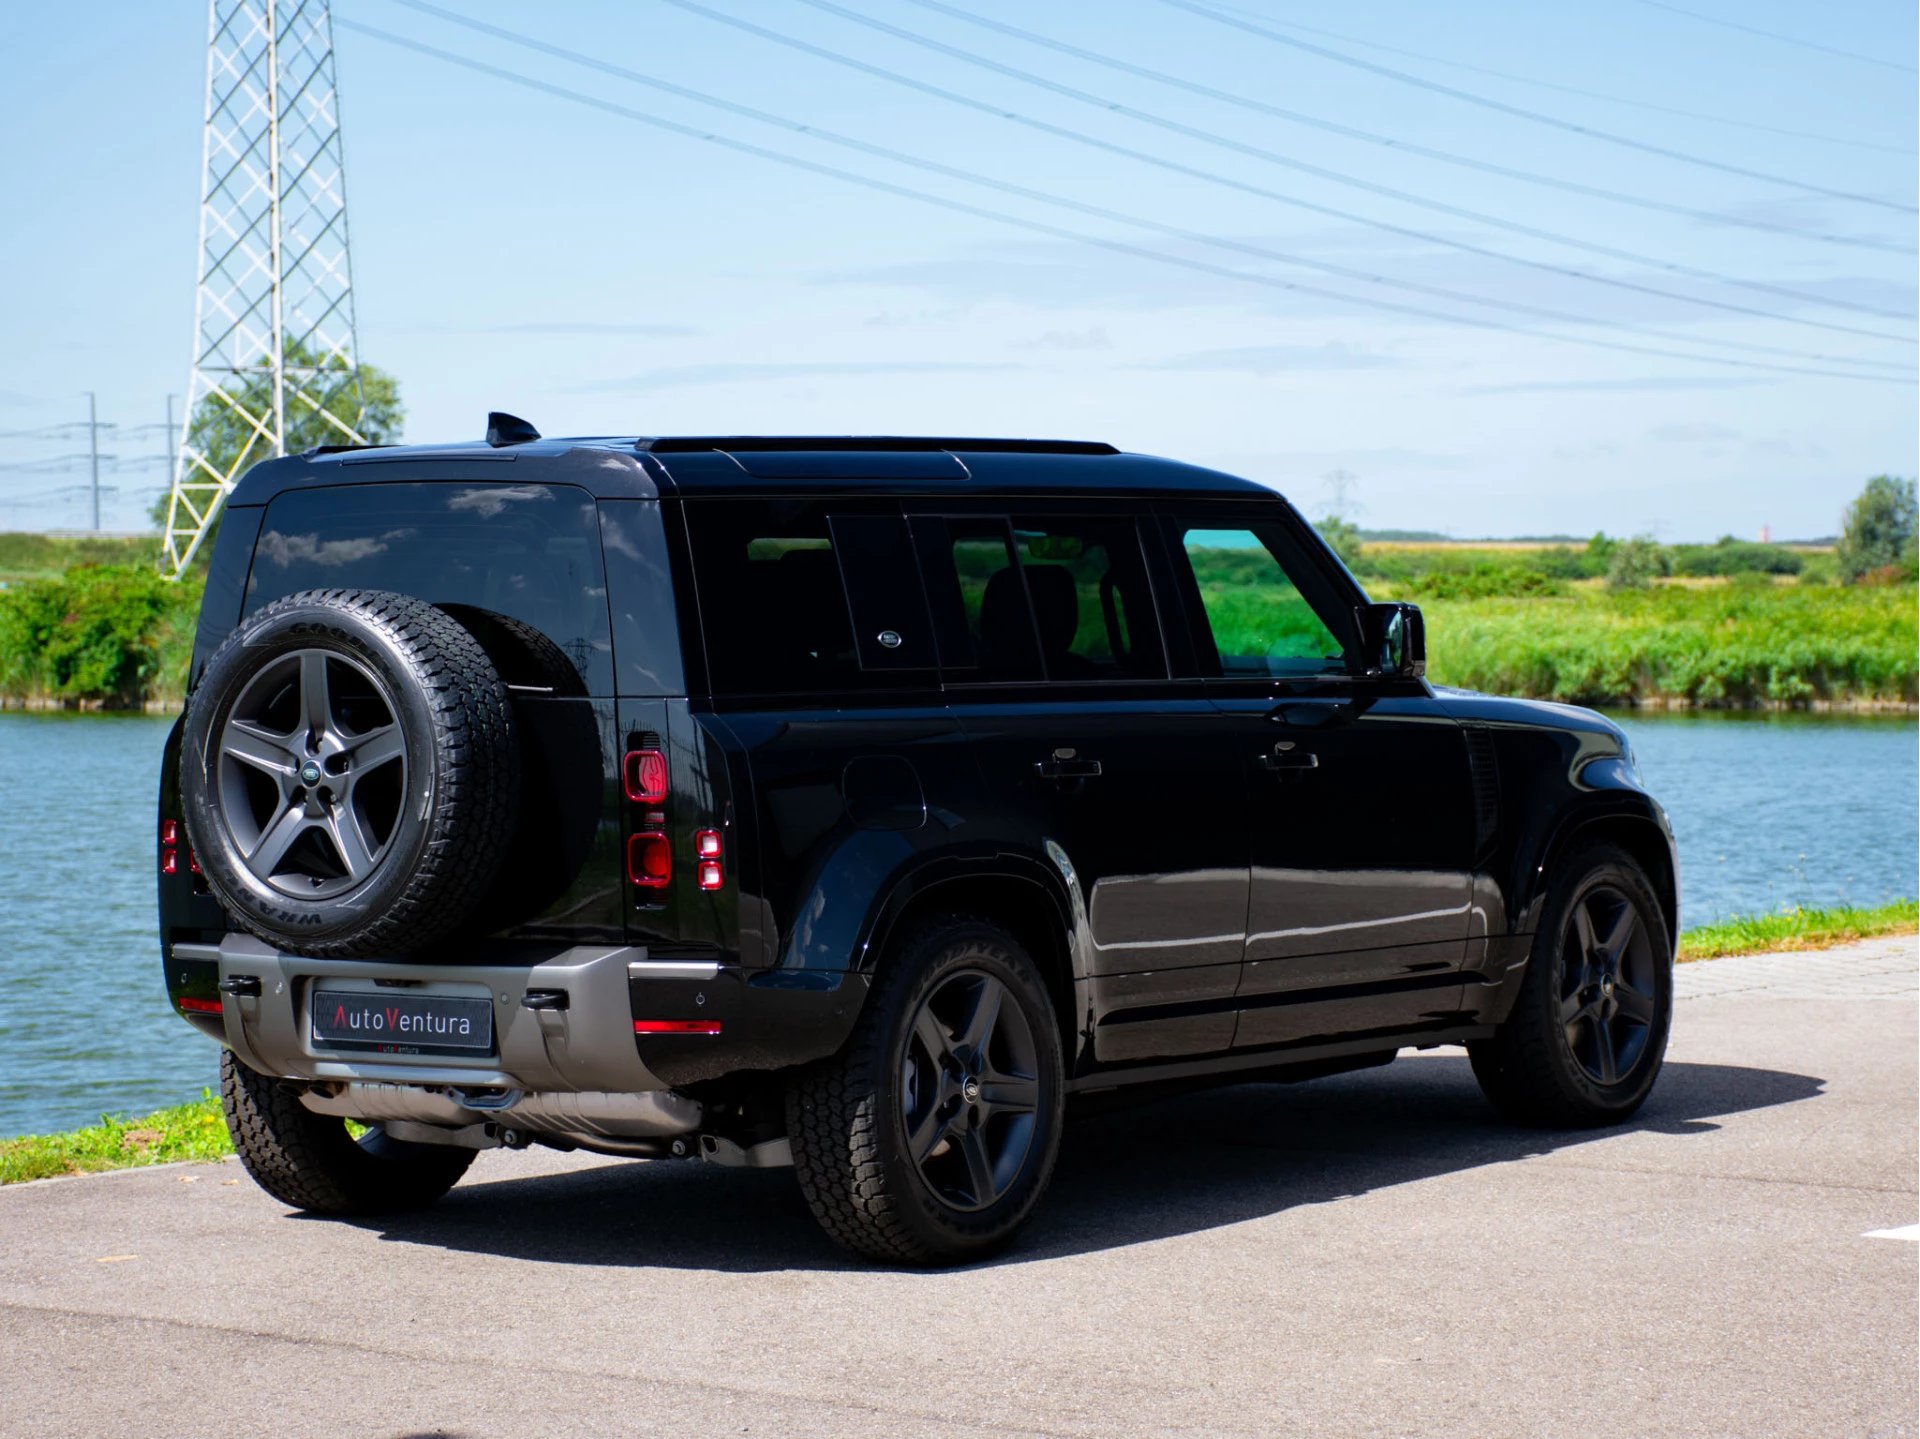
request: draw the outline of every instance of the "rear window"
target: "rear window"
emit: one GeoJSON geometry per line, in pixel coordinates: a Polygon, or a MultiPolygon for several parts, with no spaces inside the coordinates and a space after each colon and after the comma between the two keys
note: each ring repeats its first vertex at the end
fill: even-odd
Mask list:
{"type": "Polygon", "coordinates": [[[595,500],[572,485],[418,483],[326,487],[281,494],[267,508],[255,551],[242,615],[289,594],[315,588],[352,587],[396,591],[439,605],[470,606],[531,625],[553,642],[577,669],[589,695],[613,694],[609,613],[595,500]]]}

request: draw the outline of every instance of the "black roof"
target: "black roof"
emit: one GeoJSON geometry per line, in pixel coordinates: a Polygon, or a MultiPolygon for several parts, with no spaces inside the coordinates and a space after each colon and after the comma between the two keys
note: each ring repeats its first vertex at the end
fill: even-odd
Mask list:
{"type": "Polygon", "coordinates": [[[497,446],[483,442],[323,449],[260,463],[244,476],[229,503],[236,506],[262,505],[284,490],[321,485],[414,481],[576,484],[603,498],[652,498],[660,495],[779,493],[828,488],[884,492],[1053,493],[1148,492],[1270,497],[1269,488],[1225,473],[1150,456],[1126,453],[1098,441],[868,436],[545,437],[497,446]]]}

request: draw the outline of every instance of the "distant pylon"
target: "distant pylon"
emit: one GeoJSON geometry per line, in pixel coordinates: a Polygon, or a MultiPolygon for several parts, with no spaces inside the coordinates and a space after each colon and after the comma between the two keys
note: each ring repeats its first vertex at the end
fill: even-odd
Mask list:
{"type": "Polygon", "coordinates": [[[210,0],[203,171],[193,367],[168,504],[162,564],[177,579],[191,562],[244,469],[259,459],[287,453],[290,424],[344,443],[362,442],[357,429],[364,412],[356,350],[340,123],[329,0],[210,0]]]}

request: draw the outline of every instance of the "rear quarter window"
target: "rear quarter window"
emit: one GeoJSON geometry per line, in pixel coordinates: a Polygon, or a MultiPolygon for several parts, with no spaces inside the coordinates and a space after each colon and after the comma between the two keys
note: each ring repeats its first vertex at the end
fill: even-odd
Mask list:
{"type": "Polygon", "coordinates": [[[323,487],[282,494],[266,508],[246,589],[243,617],[286,595],[315,588],[359,588],[395,591],[441,606],[467,606],[523,622],[544,634],[578,671],[588,695],[614,693],[608,602],[596,505],[592,497],[575,486],[438,482],[323,487]]]}

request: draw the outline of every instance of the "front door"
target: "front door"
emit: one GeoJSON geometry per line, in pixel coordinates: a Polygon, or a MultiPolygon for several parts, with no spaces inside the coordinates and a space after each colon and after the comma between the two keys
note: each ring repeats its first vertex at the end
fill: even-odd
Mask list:
{"type": "Polygon", "coordinates": [[[1474,811],[1464,734],[1420,682],[1368,678],[1360,664],[1352,588],[1277,504],[1242,512],[1170,509],[1166,535],[1208,692],[1226,720],[1250,795],[1251,888],[1236,1048],[1291,1044],[1442,1025],[1458,1011],[1469,918],[1474,811]]]}
{"type": "Polygon", "coordinates": [[[1241,763],[1224,738],[1231,721],[1193,685],[1171,681],[1138,516],[1113,508],[1057,504],[1031,510],[982,504],[965,512],[920,515],[913,522],[940,645],[946,696],[981,767],[983,788],[1010,843],[1043,845],[1045,861],[1064,877],[1082,921],[1076,980],[1077,1023],[1097,1063],[1131,1062],[1223,1051],[1232,1044],[1247,900],[1246,810],[1241,763]]]}

